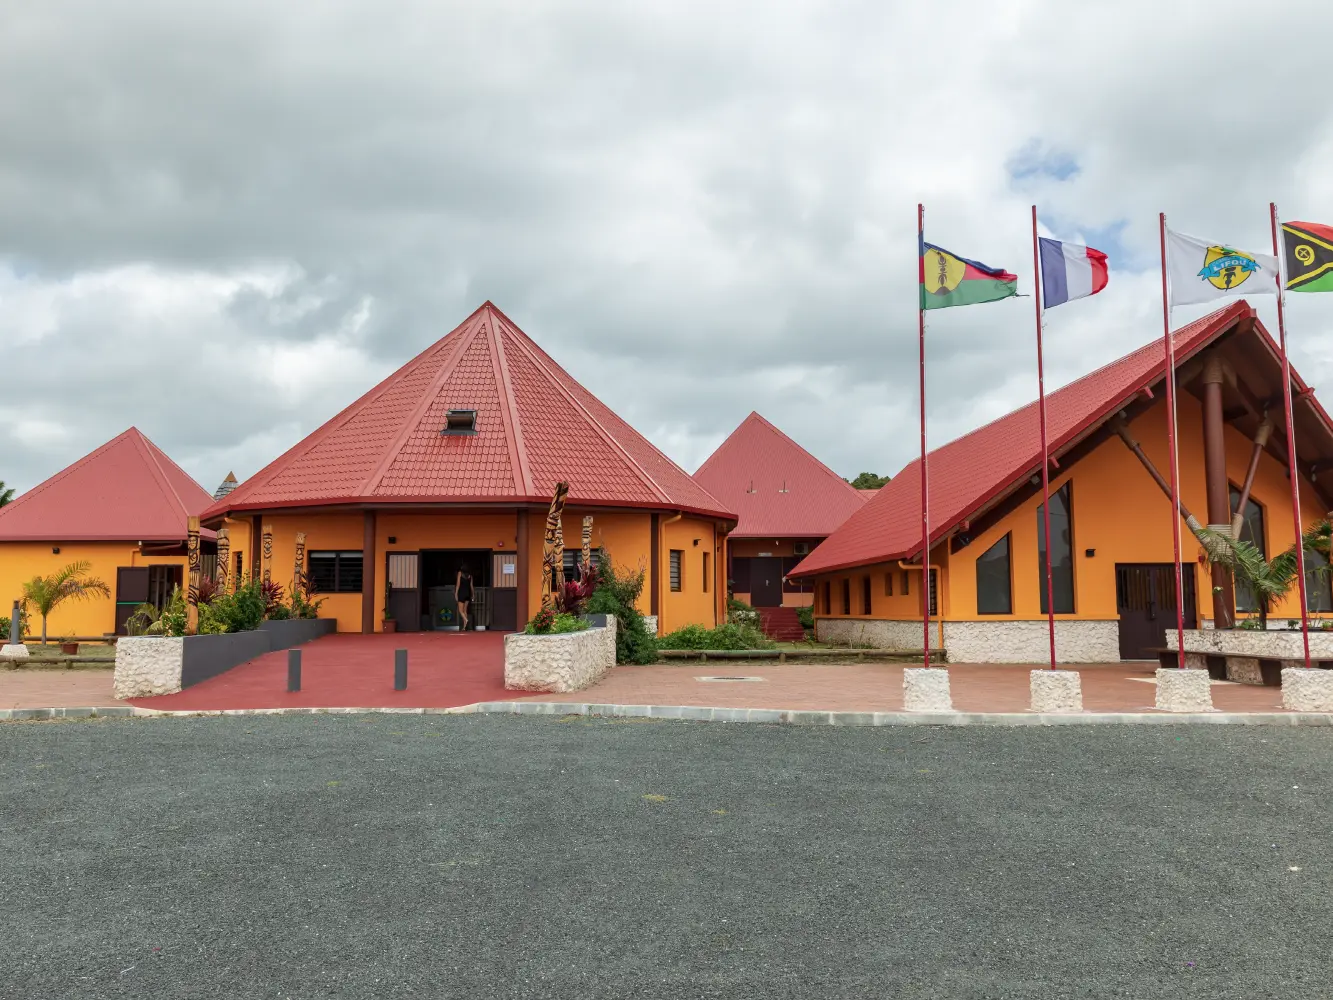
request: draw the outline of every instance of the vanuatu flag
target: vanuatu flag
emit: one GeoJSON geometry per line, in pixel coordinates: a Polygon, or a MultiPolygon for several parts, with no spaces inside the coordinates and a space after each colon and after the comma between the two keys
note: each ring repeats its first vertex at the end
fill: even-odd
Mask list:
{"type": "Polygon", "coordinates": [[[1298,292],[1333,292],[1333,227],[1314,223],[1290,222],[1282,225],[1287,290],[1298,292]]]}
{"type": "Polygon", "coordinates": [[[922,309],[933,309],[984,303],[1017,295],[1017,277],[1001,269],[993,268],[979,262],[960,257],[922,240],[920,244],[920,301],[922,309]]]}

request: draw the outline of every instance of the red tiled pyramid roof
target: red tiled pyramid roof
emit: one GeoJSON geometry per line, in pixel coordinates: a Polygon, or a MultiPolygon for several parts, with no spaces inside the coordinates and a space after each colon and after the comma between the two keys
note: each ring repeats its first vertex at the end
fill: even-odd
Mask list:
{"type": "Polygon", "coordinates": [[[660,508],[733,518],[706,490],[571,377],[489,301],[452,331],[212,506],[209,517],[233,511],[344,503],[548,502],[557,481],[569,481],[571,501],[598,505],[660,508]],[[476,410],[476,434],[441,435],[449,409],[476,410]]]}
{"type": "Polygon", "coordinates": [[[857,490],[758,413],[753,411],[697,470],[694,479],[740,517],[730,537],[817,538],[829,535],[872,495],[857,490]]]}
{"type": "Polygon", "coordinates": [[[210,494],[133,426],[115,438],[0,509],[0,541],[182,541],[186,537],[188,516],[201,514],[212,502],[210,494]]]}
{"type": "MultiPolygon", "coordinates": [[[[1039,414],[1035,401],[928,453],[932,545],[963,521],[1041,468],[1039,414]]],[[[910,463],[791,572],[793,577],[914,556],[921,550],[920,458],[910,463]]],[[[1077,442],[1162,376],[1166,368],[1164,345],[1160,338],[1046,396],[1048,435],[1052,455],[1077,442]]],[[[1244,300],[1240,300],[1174,332],[1178,365],[1255,312],[1244,300]]]]}

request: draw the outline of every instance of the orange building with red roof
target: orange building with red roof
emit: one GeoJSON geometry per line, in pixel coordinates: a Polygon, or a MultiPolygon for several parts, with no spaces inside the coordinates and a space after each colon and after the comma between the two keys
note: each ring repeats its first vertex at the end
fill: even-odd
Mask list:
{"type": "MultiPolygon", "coordinates": [[[[1170,500],[1153,476],[1168,477],[1163,344],[1159,339],[1047,396],[1051,467],[1051,528],[1058,658],[1067,663],[1150,657],[1176,616],[1170,500]]],[[[1040,542],[1040,450],[1037,408],[1034,402],[929,453],[931,548],[932,645],[942,645],[954,662],[996,661],[1041,662],[1048,656],[1040,542]]],[[[1223,524],[1241,510],[1241,538],[1254,541],[1270,558],[1294,543],[1278,347],[1245,301],[1239,301],[1176,332],[1178,444],[1182,504],[1201,523],[1223,524]]],[[[791,572],[814,587],[817,629],[820,638],[920,650],[922,601],[920,460],[912,462],[791,572]]],[[[1306,529],[1333,509],[1333,423],[1300,377],[1293,373],[1301,510],[1306,529]]],[[[1196,539],[1182,525],[1186,628],[1199,619],[1252,611],[1254,601],[1239,588],[1232,603],[1231,581],[1209,577],[1196,539]]],[[[1311,611],[1333,612],[1328,581],[1310,574],[1311,611]]],[[[1299,615],[1298,598],[1288,598],[1272,616],[1299,615]]]]}
{"type": "Polygon", "coordinates": [[[563,524],[568,566],[579,546],[584,516],[592,515],[592,547],[604,550],[617,566],[645,568],[648,578],[641,606],[666,632],[694,622],[714,626],[726,599],[721,565],[725,536],[736,520],[726,507],[570,376],[489,301],[453,330],[259,472],[219,498],[205,514],[205,524],[227,528],[236,572],[263,572],[255,540],[271,535],[270,573],[285,585],[295,576],[296,535],[306,536],[302,571],[342,631],[377,631],[388,612],[400,630],[433,629],[452,622],[452,592],[459,567],[466,563],[478,584],[477,623],[500,631],[521,627],[539,606],[545,515],[557,481],[571,485],[563,524]]]}
{"type": "MultiPolygon", "coordinates": [[[[91,575],[110,587],[112,598],[64,602],[51,613],[48,634],[96,638],[123,630],[124,622],[140,603],[163,604],[185,577],[187,521],[213,503],[210,495],[139,430],[134,426],[0,509],[0,595],[7,610],[11,600],[21,597],[23,584],[34,577],[51,575],[73,562],[88,561],[91,575]]],[[[206,532],[200,543],[205,559],[216,552],[213,532],[206,532]]]]}
{"type": "Polygon", "coordinates": [[[786,575],[806,555],[864,504],[873,493],[858,491],[757,412],[752,412],[696,471],[694,480],[739,517],[728,539],[729,578],[735,597],[758,608],[808,606],[813,600],[812,587],[786,579],[786,575]]]}

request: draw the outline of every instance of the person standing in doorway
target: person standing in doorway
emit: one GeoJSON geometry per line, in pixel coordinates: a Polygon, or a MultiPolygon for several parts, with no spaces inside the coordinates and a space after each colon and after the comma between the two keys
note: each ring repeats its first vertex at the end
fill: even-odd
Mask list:
{"type": "Polygon", "coordinates": [[[464,631],[468,630],[470,621],[469,607],[473,597],[473,578],[467,564],[463,563],[460,567],[456,579],[455,594],[460,620],[460,628],[464,631]]]}

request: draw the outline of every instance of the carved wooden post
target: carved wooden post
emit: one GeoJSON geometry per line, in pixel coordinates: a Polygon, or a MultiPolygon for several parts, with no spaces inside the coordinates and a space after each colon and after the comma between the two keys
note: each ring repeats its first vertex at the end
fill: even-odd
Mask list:
{"type": "Polygon", "coordinates": [[[591,570],[591,547],[592,527],[594,519],[592,515],[585,515],[582,522],[581,556],[580,565],[582,578],[586,578],[591,570]]]}
{"type": "Polygon", "coordinates": [[[198,625],[198,595],[201,578],[200,537],[200,519],[196,516],[190,516],[187,525],[188,585],[186,599],[187,620],[186,625],[186,635],[193,635],[197,633],[198,625]]]}
{"type": "Polygon", "coordinates": [[[272,524],[264,524],[262,531],[262,582],[267,585],[271,579],[271,568],[273,544],[272,524]]]}
{"type": "Polygon", "coordinates": [[[306,536],[304,532],[297,532],[295,546],[294,572],[292,582],[292,593],[305,595],[304,574],[305,546],[306,536]]]}
{"type": "Polygon", "coordinates": [[[555,491],[548,513],[544,540],[543,563],[542,610],[555,610],[557,587],[563,589],[563,538],[561,524],[565,503],[569,487],[567,483],[561,482],[556,484],[555,491]]]}
{"type": "Polygon", "coordinates": [[[217,559],[215,569],[215,583],[220,594],[228,591],[228,580],[230,556],[230,548],[229,529],[223,525],[217,532],[217,559]]]}

